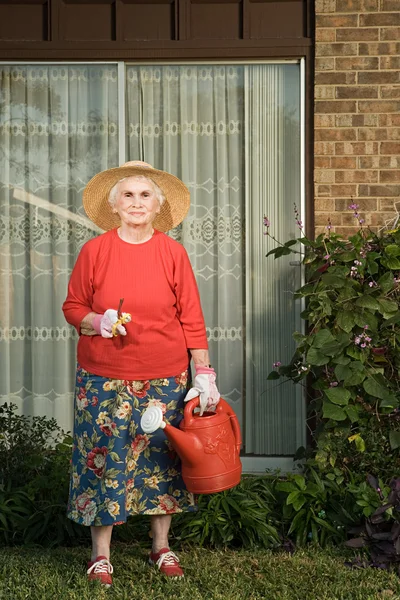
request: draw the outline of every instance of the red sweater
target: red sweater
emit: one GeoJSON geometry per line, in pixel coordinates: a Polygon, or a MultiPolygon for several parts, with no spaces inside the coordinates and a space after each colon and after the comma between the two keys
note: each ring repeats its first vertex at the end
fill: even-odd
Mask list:
{"type": "Polygon", "coordinates": [[[81,335],[78,344],[78,362],[86,370],[94,374],[117,379],[140,380],[175,376],[188,367],[188,348],[208,349],[205,326],[197,286],[188,256],[183,246],[158,230],[150,240],[141,244],[130,244],[120,239],[115,228],[114,229],[87,242],[81,250],[71,276],[68,288],[68,295],[63,305],[63,310],[66,320],[80,332],[80,323],[89,312],[103,313],[109,308],[118,308],[120,298],[125,298],[121,311],[131,313],[132,321],[126,324],[127,335],[108,339],[98,335],[91,336],[81,335]]]}

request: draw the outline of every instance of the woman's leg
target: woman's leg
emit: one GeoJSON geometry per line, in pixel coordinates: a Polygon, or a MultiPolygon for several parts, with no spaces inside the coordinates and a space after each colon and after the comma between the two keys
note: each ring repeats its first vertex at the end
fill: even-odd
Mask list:
{"type": "Polygon", "coordinates": [[[152,545],[152,549],[153,553],[157,553],[163,548],[169,548],[168,535],[171,523],[172,515],[152,515],[151,517],[152,545]]]}
{"type": "Polygon", "coordinates": [[[91,526],[92,547],[92,551],[91,560],[93,561],[99,556],[105,556],[109,561],[110,555],[110,546],[113,527],[112,525],[108,526],[91,526]]]}

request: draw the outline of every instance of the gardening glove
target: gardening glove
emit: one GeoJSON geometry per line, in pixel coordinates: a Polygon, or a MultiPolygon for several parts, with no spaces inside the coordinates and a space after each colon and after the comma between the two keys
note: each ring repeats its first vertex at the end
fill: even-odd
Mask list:
{"type": "Polygon", "coordinates": [[[216,379],[216,373],[211,367],[197,366],[196,368],[196,373],[194,381],[194,385],[189,391],[184,400],[186,402],[200,395],[200,417],[205,410],[215,410],[220,398],[220,394],[215,383],[216,379]]]}
{"type": "Polygon", "coordinates": [[[111,338],[119,334],[125,336],[127,333],[125,328],[122,323],[127,323],[131,321],[131,315],[128,313],[121,313],[121,317],[118,317],[118,311],[113,309],[107,309],[103,315],[97,314],[93,320],[92,325],[93,329],[100,335],[105,338],[111,338]]]}

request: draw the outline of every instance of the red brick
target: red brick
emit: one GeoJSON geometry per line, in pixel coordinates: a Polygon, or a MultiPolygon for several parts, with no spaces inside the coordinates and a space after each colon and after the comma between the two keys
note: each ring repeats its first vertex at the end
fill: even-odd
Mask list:
{"type": "Polygon", "coordinates": [[[400,42],[372,42],[368,43],[359,43],[359,55],[374,56],[390,55],[394,56],[400,53],[400,42]]]}
{"type": "Polygon", "coordinates": [[[315,51],[317,56],[350,56],[358,54],[358,47],[357,43],[332,43],[328,44],[322,43],[317,43],[315,51]]]}
{"type": "Polygon", "coordinates": [[[380,89],[380,94],[381,98],[400,98],[400,87],[386,86],[382,86],[380,89]]]}
{"type": "Polygon", "coordinates": [[[316,58],[315,61],[315,69],[317,72],[320,71],[329,71],[334,69],[335,67],[335,58],[325,57],[323,58],[316,58]]]}
{"type": "Polygon", "coordinates": [[[339,71],[346,70],[356,71],[360,70],[364,70],[379,69],[379,59],[376,57],[353,57],[351,58],[335,58],[335,69],[339,71]]]}
{"type": "Polygon", "coordinates": [[[377,84],[400,83],[400,73],[395,71],[371,71],[373,72],[365,71],[358,73],[358,84],[377,84]]]}
{"type": "Polygon", "coordinates": [[[400,101],[394,101],[384,100],[380,101],[370,100],[362,100],[358,102],[358,109],[360,113],[369,112],[377,113],[381,112],[383,113],[390,112],[396,112],[396,113],[400,111],[400,101]]]}
{"type": "MultiPolygon", "coordinates": [[[[350,42],[355,41],[375,41],[379,40],[379,28],[356,28],[338,28],[336,31],[336,41],[350,42]]],[[[398,39],[396,38],[388,38],[391,39],[398,39]]]]}
{"type": "Polygon", "coordinates": [[[387,115],[387,125],[390,126],[400,126],[400,114],[391,114],[387,115]]]}
{"type": "Polygon", "coordinates": [[[338,169],[353,169],[357,168],[357,158],[355,157],[333,157],[330,159],[331,163],[330,164],[331,168],[338,169]]]}
{"type": "Polygon", "coordinates": [[[384,56],[380,58],[380,68],[383,69],[400,69],[400,56],[384,56]]]}
{"type": "Polygon", "coordinates": [[[347,170],[343,171],[335,171],[335,183],[378,183],[378,171],[362,170],[347,170]]]}
{"type": "Polygon", "coordinates": [[[314,166],[316,169],[319,168],[325,168],[329,169],[331,165],[331,158],[328,156],[318,156],[314,157],[314,166]]]}
{"type": "Polygon", "coordinates": [[[379,0],[337,0],[336,5],[336,12],[362,12],[375,11],[379,10],[379,0]]]}
{"type": "Polygon", "coordinates": [[[357,185],[343,184],[345,185],[337,185],[335,184],[330,186],[331,188],[331,195],[336,197],[345,196],[355,196],[357,192],[357,185]]]}
{"type": "Polygon", "coordinates": [[[349,141],[356,140],[356,131],[354,128],[348,129],[342,129],[344,128],[336,129],[327,128],[325,129],[317,129],[315,132],[315,141],[349,141]]]}
{"type": "Polygon", "coordinates": [[[314,153],[316,156],[319,155],[332,155],[334,154],[335,146],[333,142],[315,142],[314,145],[314,153]]]}
{"type": "Polygon", "coordinates": [[[335,12],[336,7],[335,0],[315,0],[315,9],[316,13],[325,12],[335,12]]]}
{"type": "Polygon", "coordinates": [[[332,199],[324,199],[320,198],[315,200],[314,208],[316,212],[319,211],[334,211],[334,200],[332,199]]]}
{"type": "Polygon", "coordinates": [[[347,199],[339,199],[335,200],[335,210],[341,212],[351,210],[353,213],[352,209],[349,209],[349,205],[355,202],[359,205],[359,210],[368,212],[376,210],[377,206],[377,200],[369,198],[357,198],[354,200],[350,197],[347,199]]]}
{"type": "Polygon", "coordinates": [[[381,10],[384,11],[395,11],[399,9],[399,0],[381,0],[381,10]]]}
{"type": "Polygon", "coordinates": [[[322,115],[315,115],[314,118],[314,126],[315,128],[324,127],[334,127],[335,125],[335,115],[326,115],[320,114],[322,115]]]}
{"type": "Polygon", "coordinates": [[[359,168],[376,169],[400,168],[400,157],[396,156],[369,156],[365,157],[358,157],[358,164],[359,168]]]}
{"type": "Polygon", "coordinates": [[[360,195],[365,196],[384,196],[388,197],[393,196],[400,196],[400,185],[386,185],[388,186],[380,185],[359,185],[359,191],[360,195]]]}
{"type": "Polygon", "coordinates": [[[332,28],[317,28],[316,31],[316,41],[319,42],[335,42],[336,40],[336,30],[332,28]]]}
{"type": "Polygon", "coordinates": [[[379,200],[379,210],[382,211],[394,211],[398,205],[398,201],[396,199],[390,198],[382,198],[380,199],[379,200]]]}
{"type": "Polygon", "coordinates": [[[325,196],[329,197],[331,194],[330,186],[328,185],[316,185],[315,188],[315,193],[317,194],[315,195],[320,197],[325,196]]]}
{"type": "Polygon", "coordinates": [[[370,219],[369,220],[371,225],[378,225],[383,226],[385,225],[390,227],[393,224],[396,217],[397,213],[393,212],[375,212],[370,215],[370,219]]]}
{"type": "Polygon", "coordinates": [[[323,99],[325,100],[330,99],[334,99],[335,97],[335,90],[334,86],[323,86],[317,85],[314,89],[314,95],[315,99],[323,99]]]}
{"type": "Polygon", "coordinates": [[[392,142],[382,142],[380,145],[380,154],[396,154],[396,155],[400,153],[400,143],[392,142]]]}
{"type": "Polygon", "coordinates": [[[358,23],[358,14],[344,15],[323,15],[316,12],[316,24],[317,28],[330,28],[353,27],[357,27],[358,23]]]}
{"type": "Polygon", "coordinates": [[[336,89],[336,99],[347,99],[370,98],[378,98],[378,91],[376,87],[364,86],[337,86],[336,89]]]}
{"type": "Polygon", "coordinates": [[[393,127],[388,129],[388,140],[400,140],[400,129],[398,128],[393,127]]]}
{"type": "Polygon", "coordinates": [[[336,142],[335,145],[335,155],[372,155],[377,154],[378,150],[378,142],[336,142]]]}
{"type": "Polygon", "coordinates": [[[359,128],[358,131],[358,140],[363,141],[382,141],[388,139],[388,130],[383,128],[359,128]]]}
{"type": "Polygon", "coordinates": [[[315,169],[314,172],[314,182],[317,183],[334,183],[335,179],[335,172],[328,169],[315,169]]]}
{"type": "MultiPolygon", "coordinates": [[[[352,214],[346,213],[342,213],[341,215],[342,223],[340,224],[344,225],[351,226],[358,222],[356,217],[352,214]]],[[[361,212],[359,214],[359,218],[360,218],[364,219],[364,223],[366,219],[366,214],[361,212]]]]}
{"type": "Polygon", "coordinates": [[[351,101],[338,100],[336,101],[315,101],[315,112],[327,114],[332,113],[349,113],[356,112],[356,101],[351,101]]]}
{"type": "Polygon", "coordinates": [[[362,14],[361,13],[359,23],[360,27],[370,27],[395,26],[400,25],[400,11],[388,13],[362,14]]]}
{"type": "Polygon", "coordinates": [[[359,231],[359,227],[335,227],[335,233],[345,238],[347,238],[354,235],[359,231]]]}
{"type": "MultiPolygon", "coordinates": [[[[380,40],[383,41],[399,40],[400,38],[400,27],[391,27],[387,28],[382,28],[380,31],[380,40]]],[[[400,8],[400,3],[399,5],[399,10],[400,8]]]]}
{"type": "Polygon", "coordinates": [[[323,84],[327,85],[348,84],[352,84],[356,83],[356,74],[351,72],[319,72],[315,74],[315,83],[320,85],[323,84]]]}
{"type": "Polygon", "coordinates": [[[382,183],[391,183],[400,182],[400,170],[396,170],[392,169],[394,170],[384,171],[380,171],[380,175],[379,180],[382,183]]]}
{"type": "Polygon", "coordinates": [[[339,114],[335,116],[335,126],[338,127],[352,127],[353,125],[353,117],[355,117],[358,115],[344,114],[339,114]]]}

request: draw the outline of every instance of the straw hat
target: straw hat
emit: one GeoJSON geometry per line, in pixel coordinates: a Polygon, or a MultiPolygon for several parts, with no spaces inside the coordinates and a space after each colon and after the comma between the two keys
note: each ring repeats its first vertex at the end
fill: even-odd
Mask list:
{"type": "Polygon", "coordinates": [[[138,161],[130,161],[120,167],[108,169],[97,174],[89,181],[83,193],[83,205],[88,217],[103,230],[109,230],[120,225],[119,216],[113,213],[108,200],[109,194],[114,185],[122,178],[141,175],[151,179],[160,187],[164,194],[165,200],[162,204],[160,212],[153,223],[155,228],[160,231],[165,232],[177,226],[187,215],[190,205],[190,192],[180,179],[169,173],[155,169],[151,165],[138,161]]]}

